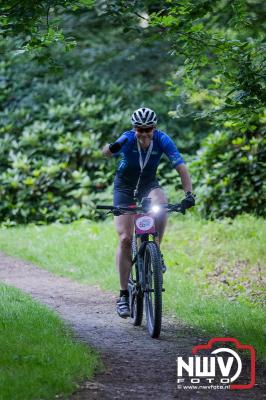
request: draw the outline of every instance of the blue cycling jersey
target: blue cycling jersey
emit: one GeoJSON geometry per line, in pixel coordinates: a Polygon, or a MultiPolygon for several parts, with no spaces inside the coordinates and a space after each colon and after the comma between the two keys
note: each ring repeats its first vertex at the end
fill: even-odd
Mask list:
{"type": "MultiPolygon", "coordinates": [[[[136,185],[140,173],[139,154],[135,130],[131,130],[123,133],[116,142],[123,142],[126,137],[128,139],[120,151],[114,154],[115,157],[122,154],[122,158],[118,164],[116,172],[116,183],[118,181],[126,184],[132,186],[136,185]]],[[[172,139],[165,133],[155,129],[153,136],[153,147],[148,162],[143,171],[141,179],[142,185],[155,179],[157,170],[162,154],[165,153],[174,168],[180,164],[185,163],[172,139]]],[[[146,150],[141,149],[141,154],[144,162],[147,152],[146,150]]]]}

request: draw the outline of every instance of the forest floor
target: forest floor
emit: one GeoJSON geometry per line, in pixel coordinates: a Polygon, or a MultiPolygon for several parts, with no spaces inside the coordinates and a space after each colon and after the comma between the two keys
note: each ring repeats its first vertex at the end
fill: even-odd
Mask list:
{"type": "Polygon", "coordinates": [[[77,339],[88,344],[96,349],[101,355],[105,368],[103,372],[97,374],[92,381],[83,382],[70,397],[71,400],[100,399],[143,399],[164,400],[177,399],[200,400],[261,399],[266,399],[265,366],[261,363],[256,364],[256,386],[249,390],[186,390],[177,388],[177,373],[176,360],[177,356],[190,357],[192,349],[195,345],[207,343],[210,337],[206,338],[195,330],[183,324],[175,319],[163,318],[162,332],[160,339],[151,339],[148,334],[144,323],[142,327],[135,327],[127,320],[123,320],[116,315],[115,308],[116,297],[111,293],[101,291],[97,286],[89,286],[81,284],[64,277],[56,276],[27,262],[22,261],[6,255],[0,254],[0,281],[23,290],[42,303],[53,309],[71,326],[77,339]]]}

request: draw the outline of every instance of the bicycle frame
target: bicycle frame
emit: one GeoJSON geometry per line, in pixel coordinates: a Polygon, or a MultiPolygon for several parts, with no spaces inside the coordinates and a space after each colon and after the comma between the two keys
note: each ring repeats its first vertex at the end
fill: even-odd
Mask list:
{"type": "Polygon", "coordinates": [[[155,227],[155,217],[151,214],[147,213],[145,214],[134,214],[134,225],[135,229],[134,231],[134,235],[136,239],[137,249],[137,253],[135,257],[132,261],[132,266],[136,262],[138,262],[139,282],[141,285],[142,292],[145,292],[146,288],[145,272],[143,269],[143,256],[145,252],[145,246],[149,240],[149,235],[153,235],[153,241],[158,245],[156,238],[158,238],[158,234],[155,227]]]}

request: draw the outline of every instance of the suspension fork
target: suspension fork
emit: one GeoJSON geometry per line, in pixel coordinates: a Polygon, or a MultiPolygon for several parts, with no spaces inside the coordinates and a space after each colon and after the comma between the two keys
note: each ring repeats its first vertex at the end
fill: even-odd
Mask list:
{"type": "Polygon", "coordinates": [[[139,280],[142,290],[146,289],[145,288],[145,277],[144,264],[144,260],[145,248],[147,243],[149,239],[149,235],[147,234],[139,234],[141,235],[136,235],[137,237],[137,248],[138,266],[139,276],[139,280]]]}
{"type": "Polygon", "coordinates": [[[158,231],[157,233],[156,231],[154,235],[153,233],[154,240],[156,244],[157,245],[159,250],[160,250],[160,244],[158,231]]]}

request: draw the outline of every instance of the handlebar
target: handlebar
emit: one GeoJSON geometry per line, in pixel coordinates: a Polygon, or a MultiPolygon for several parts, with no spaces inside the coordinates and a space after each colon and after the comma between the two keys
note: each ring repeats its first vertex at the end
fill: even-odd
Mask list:
{"type": "MultiPolygon", "coordinates": [[[[117,207],[110,205],[98,205],[97,204],[96,209],[107,210],[115,215],[128,214],[136,214],[136,212],[141,213],[145,213],[154,211],[152,206],[147,208],[148,207],[139,206],[121,207],[117,207]]],[[[168,212],[179,212],[185,214],[185,210],[183,210],[183,209],[180,202],[180,204],[162,204],[158,205],[159,209],[164,209],[168,212]]]]}

